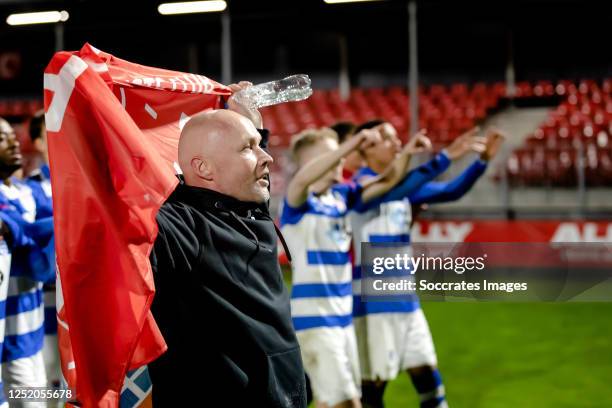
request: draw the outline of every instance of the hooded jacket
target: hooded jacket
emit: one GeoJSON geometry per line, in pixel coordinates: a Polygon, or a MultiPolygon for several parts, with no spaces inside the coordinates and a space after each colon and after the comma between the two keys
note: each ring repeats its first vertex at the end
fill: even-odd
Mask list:
{"type": "Polygon", "coordinates": [[[191,406],[208,407],[305,407],[305,378],[299,348],[291,321],[289,299],[277,259],[277,232],[266,205],[243,202],[211,190],[180,184],[161,208],[157,217],[159,232],[151,256],[156,292],[151,310],[168,346],[167,352],[149,366],[153,388],[153,403],[155,407],[191,406]]]}

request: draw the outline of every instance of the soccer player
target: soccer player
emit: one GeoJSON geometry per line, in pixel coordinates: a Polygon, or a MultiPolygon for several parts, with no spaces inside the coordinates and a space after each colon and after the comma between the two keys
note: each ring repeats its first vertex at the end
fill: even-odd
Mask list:
{"type": "Polygon", "coordinates": [[[355,135],[339,146],[336,132],[324,128],[316,130],[307,130],[296,136],[292,143],[292,153],[299,169],[289,184],[280,219],[282,231],[292,255],[293,279],[291,307],[294,326],[296,330],[306,371],[310,378],[315,399],[320,407],[360,407],[360,378],[355,335],[352,323],[352,281],[351,264],[348,257],[351,237],[346,215],[348,210],[360,202],[367,202],[385,193],[405,176],[411,155],[431,148],[429,140],[422,135],[416,135],[380,177],[370,179],[362,185],[354,183],[340,183],[343,158],[361,149],[366,149],[380,142],[377,132],[366,130],[355,135]]]}
{"type": "MultiPolygon", "coordinates": [[[[27,262],[27,266],[48,268],[54,260],[48,258],[48,253],[40,248],[40,247],[26,235],[17,220],[22,216],[14,208],[4,197],[0,197],[0,356],[3,356],[3,347],[5,333],[7,300],[9,282],[13,253],[15,253],[15,262],[27,262]]],[[[5,393],[0,369],[0,408],[8,408],[8,404],[5,393]]],[[[9,300],[10,307],[14,307],[14,297],[9,300]]]]}
{"type": "MultiPolygon", "coordinates": [[[[3,181],[0,185],[0,202],[3,212],[10,215],[11,219],[40,249],[45,254],[44,258],[34,258],[21,254],[12,256],[7,292],[6,308],[5,333],[2,352],[2,372],[5,388],[23,386],[44,388],[47,384],[42,353],[44,330],[44,306],[42,296],[42,283],[50,278],[54,273],[54,250],[52,217],[41,217],[49,208],[43,209],[44,201],[37,197],[26,184],[10,177],[21,168],[21,155],[15,133],[7,121],[0,118],[0,177],[3,181]]],[[[36,403],[27,403],[28,406],[36,406],[36,403]]]]}
{"type": "MultiPolygon", "coordinates": [[[[357,292],[354,298],[354,312],[363,380],[363,402],[365,407],[383,407],[383,395],[386,384],[404,370],[408,372],[417,391],[423,408],[447,406],[443,384],[437,366],[437,359],[431,335],[427,323],[416,296],[408,296],[400,301],[363,302],[357,292]]],[[[467,192],[486,169],[487,163],[499,146],[499,138],[493,134],[485,139],[475,137],[475,128],[458,138],[434,158],[444,164],[438,168],[441,173],[447,169],[451,162],[471,151],[481,153],[481,157],[456,178],[447,182],[430,181],[407,194],[395,188],[381,202],[359,207],[351,214],[355,254],[355,269],[356,287],[361,283],[361,242],[392,242],[410,246],[411,203],[416,204],[440,202],[455,200],[467,192]]],[[[400,142],[392,125],[383,121],[373,121],[360,126],[361,129],[378,129],[386,143],[364,150],[364,157],[368,166],[360,170],[356,176],[356,180],[374,176],[383,169],[399,148],[400,142]]]]}
{"type": "MultiPolygon", "coordinates": [[[[28,175],[26,182],[36,196],[46,201],[46,206],[39,206],[39,216],[52,216],[52,195],[47,145],[47,136],[44,118],[44,111],[40,110],[30,120],[29,132],[31,143],[43,163],[28,175]]],[[[45,316],[44,320],[45,334],[43,348],[43,356],[45,363],[47,380],[50,387],[59,388],[62,376],[61,371],[57,335],[56,301],[55,274],[48,282],[44,282],[43,291],[43,302],[45,306],[45,316]]]]}

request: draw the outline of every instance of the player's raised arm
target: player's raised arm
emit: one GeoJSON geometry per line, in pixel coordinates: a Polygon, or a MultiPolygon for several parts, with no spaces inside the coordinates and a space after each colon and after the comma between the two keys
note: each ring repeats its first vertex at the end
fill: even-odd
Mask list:
{"type": "Polygon", "coordinates": [[[336,149],[324,154],[318,158],[314,159],[303,165],[290,182],[287,191],[287,201],[290,206],[295,208],[301,205],[307,200],[309,187],[339,163],[341,159],[356,149],[365,149],[378,142],[380,138],[377,132],[372,130],[364,130],[342,144],[336,149]]]}
{"type": "MultiPolygon", "coordinates": [[[[370,207],[378,205],[380,200],[386,201],[403,199],[418,191],[423,185],[431,181],[448,169],[452,161],[462,157],[470,151],[478,151],[480,152],[484,150],[484,138],[475,137],[478,128],[474,128],[459,137],[441,152],[437,154],[429,161],[409,171],[401,181],[386,193],[381,196],[367,202],[364,200],[361,204],[361,210],[366,210],[370,207]]],[[[367,156],[368,152],[366,152],[366,161],[370,161],[367,156]]]]}
{"type": "Polygon", "coordinates": [[[470,148],[473,151],[480,152],[480,156],[458,176],[449,181],[439,182],[432,181],[425,184],[418,190],[409,196],[410,200],[413,204],[432,203],[437,203],[458,200],[470,190],[475,183],[485,172],[489,161],[496,155],[505,138],[501,131],[492,128],[488,130],[487,135],[484,139],[484,146],[479,142],[472,144],[470,148]]]}
{"type": "Polygon", "coordinates": [[[431,141],[426,137],[423,130],[411,138],[398,155],[382,174],[365,180],[362,184],[363,189],[362,196],[362,201],[366,202],[386,193],[396,185],[406,176],[412,156],[419,153],[431,151],[432,147],[431,141]]]}

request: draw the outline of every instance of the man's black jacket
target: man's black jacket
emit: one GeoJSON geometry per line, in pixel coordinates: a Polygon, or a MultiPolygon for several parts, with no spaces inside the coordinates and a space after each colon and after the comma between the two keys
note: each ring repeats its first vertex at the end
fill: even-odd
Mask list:
{"type": "Polygon", "coordinates": [[[242,202],[214,191],[180,184],[162,207],[157,217],[159,232],[151,257],[156,289],[152,312],[168,346],[168,351],[149,366],[153,387],[153,407],[195,406],[205,407],[305,407],[305,384],[300,352],[291,321],[289,300],[277,259],[277,235],[266,205],[242,202]]]}

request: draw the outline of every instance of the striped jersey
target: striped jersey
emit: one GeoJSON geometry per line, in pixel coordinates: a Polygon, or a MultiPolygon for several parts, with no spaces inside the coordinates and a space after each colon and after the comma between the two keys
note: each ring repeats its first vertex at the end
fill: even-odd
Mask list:
{"type": "MultiPolygon", "coordinates": [[[[35,354],[42,349],[44,333],[44,324],[43,283],[40,276],[48,277],[49,264],[38,274],[29,273],[37,266],[23,264],[29,262],[31,258],[13,258],[8,284],[5,313],[5,333],[2,354],[2,362],[28,357],[35,354]]],[[[25,183],[15,180],[12,185],[0,184],[0,196],[11,206],[10,211],[17,216],[15,220],[25,231],[36,230],[36,200],[31,190],[25,183]]],[[[44,222],[47,233],[50,227],[52,232],[52,220],[44,222]]],[[[49,246],[54,244],[48,238],[46,242],[49,246]]]]}
{"type": "MultiPolygon", "coordinates": [[[[361,203],[349,214],[353,228],[353,239],[355,255],[355,264],[353,269],[354,285],[354,313],[356,317],[377,313],[411,313],[420,307],[417,295],[407,295],[392,301],[362,301],[361,294],[362,275],[361,270],[361,242],[380,243],[394,243],[396,252],[410,254],[410,231],[412,223],[411,208],[413,204],[434,203],[452,201],[460,198],[469,190],[486,169],[486,162],[477,160],[453,180],[441,182],[431,181],[449,167],[450,161],[447,155],[443,152],[438,154],[429,162],[411,171],[400,184],[378,199],[367,203],[361,203]]],[[[354,176],[357,180],[366,176],[375,176],[376,172],[369,168],[363,168],[354,176]]],[[[407,279],[413,278],[409,270],[400,270],[387,277],[400,276],[407,279]]]]}
{"type": "MultiPolygon", "coordinates": [[[[21,216],[4,196],[0,193],[0,220],[3,225],[3,229],[8,231],[8,236],[0,237],[0,355],[4,357],[7,346],[11,347],[14,341],[14,336],[10,336],[11,327],[7,328],[7,320],[15,322],[14,310],[23,308],[18,299],[13,296],[14,286],[11,286],[13,271],[18,275],[24,272],[31,272],[34,268],[46,270],[50,266],[48,253],[40,248],[34,241],[25,234],[20,222],[23,222],[21,216]],[[27,260],[28,268],[21,268],[17,265],[22,266],[27,260]]],[[[3,388],[0,380],[0,408],[8,406],[6,399],[2,392],[3,388]]],[[[17,326],[21,324],[17,319],[17,326]]]]}
{"type": "Polygon", "coordinates": [[[335,184],[325,193],[321,195],[310,194],[304,204],[297,208],[291,207],[285,198],[280,217],[281,230],[292,256],[292,269],[291,312],[294,325],[296,331],[320,327],[343,327],[352,324],[352,277],[349,253],[351,242],[351,233],[347,215],[347,210],[360,201],[361,187],[356,183],[335,184]]]}

